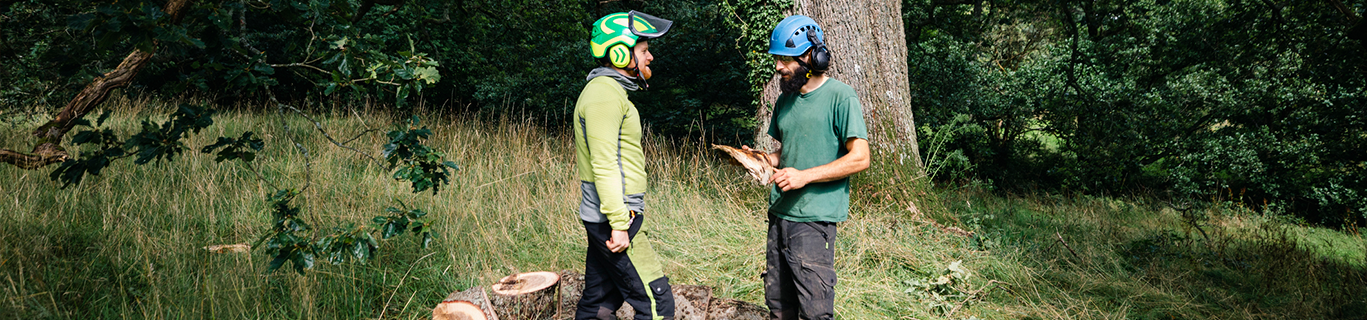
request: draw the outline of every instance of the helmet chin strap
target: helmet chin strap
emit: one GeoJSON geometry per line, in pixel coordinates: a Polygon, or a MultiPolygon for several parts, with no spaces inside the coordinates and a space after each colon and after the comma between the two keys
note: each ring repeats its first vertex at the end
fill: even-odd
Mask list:
{"type": "Polygon", "coordinates": [[[649,85],[639,67],[639,60],[637,59],[633,49],[631,53],[632,67],[624,70],[627,70],[636,73],[635,79],[639,81],[642,85],[642,90],[648,89],[649,85]]]}
{"type": "Polygon", "coordinates": [[[805,77],[809,79],[812,77],[812,66],[802,60],[799,55],[799,57],[794,57],[793,61],[795,61],[801,66],[805,69],[807,70],[805,77]]]}

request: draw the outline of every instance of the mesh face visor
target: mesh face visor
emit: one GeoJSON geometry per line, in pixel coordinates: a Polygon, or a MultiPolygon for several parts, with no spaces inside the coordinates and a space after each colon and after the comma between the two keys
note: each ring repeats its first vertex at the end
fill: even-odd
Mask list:
{"type": "Polygon", "coordinates": [[[672,25],[672,21],[660,18],[632,10],[628,14],[628,19],[629,29],[634,35],[646,39],[651,39],[660,37],[667,33],[672,25]],[[655,32],[647,32],[652,26],[655,32]]]}

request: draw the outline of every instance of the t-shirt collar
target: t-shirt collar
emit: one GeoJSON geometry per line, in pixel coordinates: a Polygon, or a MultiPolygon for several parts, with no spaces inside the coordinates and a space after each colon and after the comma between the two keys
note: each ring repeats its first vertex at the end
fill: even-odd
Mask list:
{"type": "Polygon", "coordinates": [[[828,78],[827,77],[826,80],[821,83],[821,85],[814,89],[808,92],[804,93],[803,93],[799,90],[798,94],[802,97],[806,97],[809,95],[819,91],[827,84],[833,79],[828,78]]]}

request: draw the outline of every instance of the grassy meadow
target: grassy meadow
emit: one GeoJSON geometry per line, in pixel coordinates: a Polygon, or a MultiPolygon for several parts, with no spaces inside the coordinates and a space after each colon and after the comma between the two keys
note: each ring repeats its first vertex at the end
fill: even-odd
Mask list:
{"type": "MultiPolygon", "coordinates": [[[[576,213],[578,197],[570,135],[518,118],[481,119],[421,111],[434,134],[430,143],[462,167],[442,191],[415,194],[366,157],[331,144],[302,116],[230,110],[216,116],[215,125],[188,140],[191,150],[168,163],[136,165],[128,158],[66,190],[46,176],[52,168],[30,171],[0,165],[0,319],[88,318],[147,319],[423,319],[448,292],[488,284],[517,271],[582,269],[584,235],[576,213]],[[264,199],[276,188],[298,188],[308,185],[298,203],[316,229],[362,224],[399,202],[429,211],[436,238],[427,250],[409,235],[381,241],[379,257],[364,264],[319,265],[301,275],[286,267],[267,274],[267,258],[259,248],[248,255],[207,253],[203,246],[254,242],[273,222],[264,199]],[[221,136],[236,136],[251,130],[266,140],[266,148],[251,168],[237,162],[220,162],[196,151],[221,136]],[[309,162],[289,144],[291,136],[308,150],[309,162]]],[[[1002,193],[975,183],[932,186],[908,167],[877,157],[871,170],[855,175],[851,219],[838,227],[836,317],[854,319],[1367,319],[1367,244],[1358,233],[1304,225],[1270,212],[1252,212],[1239,203],[1182,211],[1147,197],[1002,193]]],[[[672,283],[710,285],[717,296],[761,303],[766,193],[697,142],[650,138],[647,147],[651,182],[646,221],[672,283]]],[[[374,129],[349,144],[375,158],[395,116],[360,107],[316,116],[333,136],[343,140],[374,129]]],[[[161,122],[176,103],[115,98],[104,104],[115,112],[106,125],[126,135],[145,119],[161,122]]],[[[33,141],[26,133],[47,119],[31,119],[0,127],[0,147],[28,151],[33,141]]]]}

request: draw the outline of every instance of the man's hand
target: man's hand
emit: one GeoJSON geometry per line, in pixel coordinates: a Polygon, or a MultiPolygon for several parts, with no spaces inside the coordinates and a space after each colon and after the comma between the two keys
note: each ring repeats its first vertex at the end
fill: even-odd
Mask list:
{"type": "MultiPolygon", "coordinates": [[[[781,149],[779,149],[772,153],[765,153],[767,159],[770,165],[775,168],[779,168],[779,153],[781,149]]],[[[753,151],[764,152],[762,151],[750,148],[748,145],[742,145],[742,150],[749,152],[753,151]]],[[[766,184],[771,181],[762,181],[760,182],[766,184]]],[[[770,180],[773,181],[772,176],[770,180]]]]}
{"type": "Polygon", "coordinates": [[[774,183],[784,192],[805,187],[808,183],[812,182],[813,177],[804,171],[789,167],[789,168],[778,169],[773,176],[774,183]]]}
{"type": "MultiPolygon", "coordinates": [[[[801,170],[790,167],[777,170],[773,176],[773,181],[783,192],[802,188],[811,183],[817,183],[833,181],[845,178],[855,173],[861,172],[869,167],[870,161],[868,142],[861,138],[849,138],[846,143],[846,147],[849,152],[832,162],[819,166],[801,170]]],[[[776,162],[777,152],[770,155],[776,162]]]]}
{"type": "Polygon", "coordinates": [[[613,230],[611,233],[611,238],[606,243],[607,248],[614,253],[619,253],[625,251],[630,246],[630,242],[628,232],[625,230],[613,230]]]}

